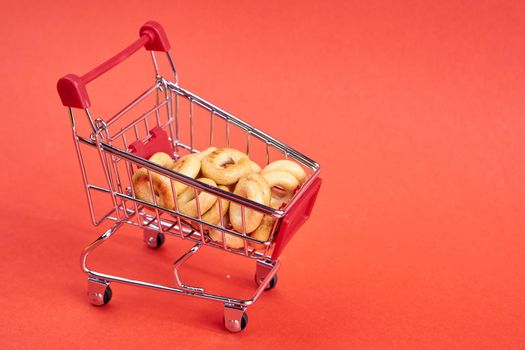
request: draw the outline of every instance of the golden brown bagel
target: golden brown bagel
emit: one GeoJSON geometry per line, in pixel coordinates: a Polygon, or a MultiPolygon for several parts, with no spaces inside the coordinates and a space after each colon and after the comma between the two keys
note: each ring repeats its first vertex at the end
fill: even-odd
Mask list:
{"type": "Polygon", "coordinates": [[[149,160],[150,161],[159,165],[163,167],[169,168],[173,165],[174,161],[171,156],[166,153],[162,152],[157,152],[150,157],[149,160]]]}
{"type": "MultiPolygon", "coordinates": [[[[225,233],[225,242],[228,247],[237,249],[244,247],[244,239],[240,237],[225,233]]],[[[223,231],[215,229],[210,229],[208,235],[213,241],[223,243],[223,231]]],[[[229,225],[229,220],[228,215],[225,215],[223,219],[224,225],[225,227],[229,225]]]]}
{"type": "MultiPolygon", "coordinates": [[[[219,203],[221,204],[223,216],[226,216],[230,205],[230,201],[220,198],[222,199],[216,201],[211,208],[202,215],[202,221],[212,224],[216,225],[220,224],[220,212],[219,203]]],[[[220,185],[219,188],[225,191],[230,192],[227,186],[220,185]]]]}
{"type": "Polygon", "coordinates": [[[270,204],[271,207],[278,209],[283,203],[287,203],[293,195],[296,189],[300,185],[299,182],[295,176],[288,172],[283,170],[273,170],[271,171],[267,171],[262,173],[262,177],[266,180],[271,188],[278,187],[284,191],[284,193],[280,193],[276,191],[272,191],[272,198],[270,204]]]}
{"type": "Polygon", "coordinates": [[[222,148],[210,153],[209,155],[202,160],[202,172],[205,177],[212,179],[218,184],[227,185],[233,184],[239,180],[239,178],[251,172],[252,167],[249,158],[242,152],[232,148],[222,148]]]}
{"type": "MultiPolygon", "coordinates": [[[[271,232],[276,218],[269,216],[265,216],[255,231],[250,234],[250,237],[264,242],[268,241],[271,232]]],[[[267,247],[262,244],[250,241],[248,241],[249,246],[259,250],[263,250],[267,247]]]]}
{"type": "Polygon", "coordinates": [[[262,204],[267,205],[271,204],[270,203],[271,195],[271,187],[270,185],[264,177],[259,174],[255,173],[251,173],[244,176],[240,179],[239,178],[239,182],[244,181],[253,181],[257,183],[261,188],[263,192],[263,200],[262,204]]]}
{"type": "Polygon", "coordinates": [[[250,161],[250,171],[256,173],[260,173],[261,171],[261,167],[255,162],[251,160],[250,161]]]}
{"type": "Polygon", "coordinates": [[[153,197],[147,169],[145,168],[141,168],[132,175],[133,188],[136,198],[154,204],[156,203],[158,206],[169,209],[172,209],[174,204],[173,195],[169,179],[154,172],[150,172],[155,198],[153,197]]]}
{"type": "Polygon", "coordinates": [[[269,164],[262,170],[262,174],[272,171],[276,170],[280,170],[285,171],[293,175],[298,180],[300,184],[304,183],[307,177],[307,176],[303,168],[298,164],[296,162],[285,159],[279,160],[273,162],[269,164]]]}
{"type": "MultiPolygon", "coordinates": [[[[193,178],[197,176],[200,170],[200,161],[196,155],[189,155],[180,158],[172,164],[171,170],[186,176],[193,178]]],[[[186,184],[176,181],[172,181],[175,190],[178,195],[182,194],[188,186],[186,184]]]]}
{"type": "MultiPolygon", "coordinates": [[[[151,172],[151,179],[153,186],[153,190],[155,194],[155,201],[152,194],[148,171],[146,168],[141,168],[135,172],[132,177],[133,188],[135,193],[136,198],[153,204],[157,203],[158,206],[165,208],[172,209],[174,204],[173,195],[169,179],[166,177],[152,171],[151,172]]],[[[167,153],[159,152],[152,155],[149,159],[150,161],[164,167],[171,167],[174,161],[167,153]]]]}
{"type": "MultiPolygon", "coordinates": [[[[170,166],[171,170],[175,171],[192,178],[196,178],[200,171],[201,167],[201,160],[211,153],[216,150],[216,147],[209,147],[201,152],[188,154],[181,157],[170,166]]],[[[174,181],[173,182],[174,187],[177,194],[184,192],[188,186],[180,182],[174,181]]]]}
{"type": "MultiPolygon", "coordinates": [[[[272,197],[270,202],[270,206],[276,209],[280,208],[282,204],[288,202],[293,195],[295,190],[300,184],[298,179],[290,173],[284,170],[275,170],[263,171],[262,176],[267,182],[270,188],[277,186],[284,190],[284,195],[279,195],[272,193],[272,197]]],[[[260,224],[255,231],[250,234],[251,237],[262,241],[268,241],[276,218],[269,216],[265,216],[260,224]]],[[[262,250],[266,248],[264,245],[250,241],[249,245],[256,249],[262,250]]]]}
{"type": "MultiPolygon", "coordinates": [[[[256,180],[250,177],[249,179],[242,177],[235,187],[234,194],[244,197],[261,204],[265,204],[266,198],[263,188],[256,180]]],[[[263,217],[263,213],[250,209],[246,208],[244,209],[245,227],[245,233],[253,232],[259,225],[263,217]]],[[[243,231],[243,222],[241,214],[242,212],[241,205],[235,203],[231,203],[229,211],[230,222],[235,230],[242,233],[243,231]]],[[[258,174],[249,174],[253,176],[258,174]]]]}
{"type": "MultiPolygon", "coordinates": [[[[194,217],[194,218],[198,217],[197,202],[195,194],[195,189],[188,187],[185,191],[178,195],[177,200],[177,204],[179,212],[188,216],[194,217]]],[[[217,197],[205,191],[201,191],[198,196],[199,205],[200,211],[201,216],[209,210],[217,200],[217,197]]],[[[199,178],[198,181],[202,182],[211,186],[216,186],[216,184],[213,180],[205,178],[199,178]]]]}

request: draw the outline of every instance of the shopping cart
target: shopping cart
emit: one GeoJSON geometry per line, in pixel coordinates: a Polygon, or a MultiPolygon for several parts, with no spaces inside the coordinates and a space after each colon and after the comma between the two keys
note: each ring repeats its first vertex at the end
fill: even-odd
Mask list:
{"type": "MultiPolygon", "coordinates": [[[[118,282],[217,301],[224,304],[224,325],[229,331],[238,332],[245,328],[247,323],[246,309],[257,301],[263,291],[274,288],[277,282],[277,272],[281,253],[294,234],[309,217],[321,184],[318,164],[307,157],[184,88],[179,85],[174,64],[169,53],[170,45],[163,29],[158,23],[150,21],[140,28],[138,39],[118,54],[82,76],[68,74],[58,81],[57,88],[63,105],[68,107],[74,143],[79,162],[92,221],[96,227],[104,222],[112,223],[110,228],[83,250],[80,267],[88,274],[88,299],[94,305],[105,305],[113,297],[109,282],[118,282]],[[211,145],[219,147],[232,146],[233,142],[260,164],[267,164],[273,160],[289,158],[300,164],[307,173],[307,179],[284,207],[276,209],[209,185],[148,160],[150,156],[159,151],[165,152],[176,158],[199,151],[211,145]],[[125,225],[143,230],[145,244],[152,248],[158,248],[164,243],[165,235],[175,236],[196,243],[188,251],[175,261],[173,268],[175,286],[162,285],[103,273],[90,269],[87,264],[88,255],[125,225]],[[237,255],[256,260],[255,282],[258,286],[250,299],[244,300],[207,293],[204,288],[183,284],[178,272],[181,266],[204,246],[216,248],[237,255]],[[90,111],[91,104],[86,88],[87,84],[125,60],[143,47],[149,51],[153,65],[154,81],[145,91],[111,117],[94,119],[90,111]],[[268,241],[257,240],[244,232],[238,232],[221,220],[216,226],[203,220],[199,207],[199,194],[204,192],[240,205],[243,218],[248,210],[260,212],[274,221],[268,241]],[[132,180],[133,173],[140,168],[147,169],[152,192],[152,175],[164,176],[188,186],[188,190],[195,191],[198,215],[193,217],[184,214],[175,208],[161,207],[153,195],[153,202],[144,201],[135,196],[132,180]],[[241,248],[230,248],[224,235],[233,235],[244,240],[241,248]],[[166,57],[165,66],[173,81],[167,79],[154,52],[162,52],[166,57]],[[212,229],[221,231],[222,241],[211,240],[208,233],[212,229]],[[86,116],[83,129],[75,114],[82,109],[86,116]],[[95,155],[96,162],[87,162],[85,155],[89,148],[95,155]]],[[[175,204],[177,194],[173,191],[175,204]]]]}

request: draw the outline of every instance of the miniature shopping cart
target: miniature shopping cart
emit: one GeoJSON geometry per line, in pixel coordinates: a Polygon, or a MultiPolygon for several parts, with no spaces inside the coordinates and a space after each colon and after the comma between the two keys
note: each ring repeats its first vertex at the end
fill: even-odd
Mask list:
{"type": "Polygon", "coordinates": [[[229,331],[238,332],[247,326],[246,309],[257,301],[263,291],[275,287],[280,255],[294,234],[309,217],[321,184],[318,164],[307,157],[180,86],[174,64],[169,53],[170,45],[163,29],[157,22],[147,22],[139,31],[140,37],[127,48],[83,76],[69,74],[59,80],[57,86],[62,103],[68,108],[75,145],[93,224],[111,223],[111,227],[96,240],[85,248],[81,256],[81,266],[88,276],[88,299],[94,305],[105,305],[112,298],[111,281],[217,301],[224,304],[224,325],[229,331]],[[286,205],[278,209],[263,205],[217,187],[212,186],[147,160],[155,153],[162,151],[176,159],[184,155],[198,152],[212,145],[218,147],[235,147],[242,150],[262,165],[280,159],[291,159],[301,165],[307,173],[307,179],[286,205]],[[174,262],[174,286],[161,285],[98,272],[88,268],[87,261],[88,255],[125,225],[143,230],[145,244],[152,248],[157,248],[164,244],[166,234],[194,242],[192,248],[174,262]],[[258,286],[250,299],[244,300],[207,293],[204,288],[183,284],[178,272],[182,264],[205,246],[256,260],[255,280],[258,286]],[[151,53],[153,84],[131,102],[109,118],[94,118],[90,110],[91,104],[86,88],[87,84],[125,60],[143,47],[151,53]],[[202,220],[198,200],[200,192],[206,192],[218,198],[240,205],[242,214],[249,210],[258,212],[273,219],[272,231],[267,241],[258,240],[243,232],[236,231],[222,221],[215,225],[202,220]],[[188,186],[196,195],[198,217],[186,216],[176,209],[159,206],[153,195],[153,202],[143,201],[135,195],[131,176],[140,168],[147,168],[150,184],[152,175],[157,174],[188,186]],[[243,241],[242,248],[230,248],[224,235],[240,237],[243,241]],[[211,240],[207,232],[218,229],[222,235],[222,241],[211,240]],[[164,68],[154,52],[161,52],[165,57],[164,68]],[[86,152],[92,152],[94,161],[88,162],[86,152]],[[82,109],[86,118],[76,117],[78,111],[82,109]],[[165,69],[173,80],[162,74],[165,69]],[[259,244],[256,250],[252,243],[259,244]]]}

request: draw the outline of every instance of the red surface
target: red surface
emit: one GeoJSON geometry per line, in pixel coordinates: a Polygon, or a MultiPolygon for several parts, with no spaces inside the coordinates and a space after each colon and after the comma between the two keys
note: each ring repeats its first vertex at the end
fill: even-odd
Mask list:
{"type": "MultiPolygon", "coordinates": [[[[1,237],[0,348],[204,348],[489,349],[525,349],[525,204],[525,95],[525,9],[522,1],[375,1],[242,3],[180,2],[171,0],[147,3],[135,1],[5,3],[2,12],[2,128],[0,219],[4,233],[1,237]],[[79,251],[100,233],[90,223],[66,113],[55,91],[56,80],[68,72],[84,73],[136,38],[137,27],[151,18],[163,23],[172,45],[172,52],[183,85],[288,143],[322,164],[323,185],[313,214],[284,252],[278,287],[250,309],[250,323],[244,334],[234,335],[222,331],[220,305],[116,284],[112,302],[104,308],[91,307],[85,300],[86,279],[79,269],[79,251]]],[[[145,248],[137,231],[125,230],[93,256],[93,268],[170,283],[170,264],[187,246],[171,239],[165,249],[155,252],[145,248]]],[[[235,290],[251,287],[253,265],[214,251],[195,257],[184,276],[191,284],[204,277],[235,290]]],[[[99,94],[90,96],[98,106],[127,100],[141,74],[130,69],[122,72],[125,84],[96,84],[99,94]]]]}

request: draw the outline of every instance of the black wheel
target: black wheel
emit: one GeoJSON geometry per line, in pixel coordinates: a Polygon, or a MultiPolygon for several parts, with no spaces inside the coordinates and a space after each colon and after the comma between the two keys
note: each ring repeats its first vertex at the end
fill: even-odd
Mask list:
{"type": "Polygon", "coordinates": [[[269,283],[266,289],[264,290],[270,290],[275,288],[278,282],[278,276],[279,275],[275,274],[269,283]]]}
{"type": "Polygon", "coordinates": [[[155,249],[159,248],[164,244],[165,240],[165,235],[162,233],[158,233],[157,238],[157,247],[156,245],[155,249]]]}
{"type": "Polygon", "coordinates": [[[244,312],[241,319],[241,331],[245,329],[248,323],[248,316],[246,312],[244,312]]]}
{"type": "MultiPolygon", "coordinates": [[[[278,276],[279,275],[275,274],[270,281],[265,289],[265,291],[268,291],[275,288],[277,284],[278,280],[278,276]]],[[[259,283],[263,281],[258,281],[257,276],[255,276],[255,281],[257,285],[259,285],[261,284],[259,283]]]]}
{"type": "Polygon", "coordinates": [[[227,329],[231,332],[239,332],[243,330],[247,327],[248,321],[248,316],[246,312],[245,311],[242,315],[240,325],[240,329],[237,328],[239,327],[232,327],[226,323],[226,320],[223,316],[223,323],[226,329],[227,329]]]}
{"type": "Polygon", "coordinates": [[[103,300],[104,304],[102,305],[106,305],[112,298],[112,290],[108,284],[104,292],[104,298],[103,300]]]}
{"type": "Polygon", "coordinates": [[[155,236],[149,236],[145,242],[146,242],[146,244],[149,248],[156,249],[160,248],[164,243],[165,241],[165,236],[164,234],[159,232],[159,233],[156,234],[156,239],[155,236]]]}

